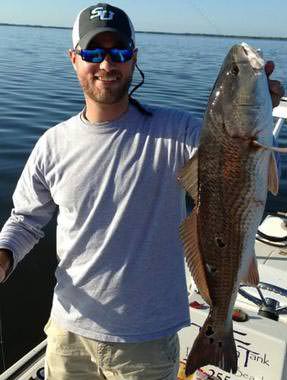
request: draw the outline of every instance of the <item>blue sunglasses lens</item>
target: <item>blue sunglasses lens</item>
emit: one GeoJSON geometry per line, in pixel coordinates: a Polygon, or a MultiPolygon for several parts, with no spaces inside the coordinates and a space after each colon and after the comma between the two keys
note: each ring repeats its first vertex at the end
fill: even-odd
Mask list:
{"type": "Polygon", "coordinates": [[[92,50],[81,50],[79,54],[80,54],[83,60],[88,62],[95,63],[101,63],[105,58],[108,53],[110,57],[113,62],[119,62],[123,63],[128,61],[132,58],[133,54],[133,50],[129,49],[118,49],[116,48],[107,50],[99,48],[98,49],[92,50]]]}
{"type": "Polygon", "coordinates": [[[129,61],[132,58],[133,54],[133,50],[129,49],[110,49],[109,53],[113,62],[125,62],[129,61]]]}
{"type": "Polygon", "coordinates": [[[81,50],[80,53],[81,56],[84,61],[95,63],[99,63],[103,61],[105,54],[104,50],[102,49],[97,49],[95,50],[81,50]]]}

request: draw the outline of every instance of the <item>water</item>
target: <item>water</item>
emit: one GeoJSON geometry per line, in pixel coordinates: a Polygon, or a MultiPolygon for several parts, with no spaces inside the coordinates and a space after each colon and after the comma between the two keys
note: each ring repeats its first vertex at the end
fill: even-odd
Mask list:
{"type": "MultiPolygon", "coordinates": [[[[0,26],[0,100],[0,226],[4,223],[8,216],[12,205],[11,197],[17,181],[30,152],[39,136],[48,128],[80,111],[83,106],[83,97],[67,53],[71,45],[71,30],[6,26],[0,26]]],[[[138,60],[140,68],[146,73],[145,85],[136,92],[136,98],[140,101],[192,111],[197,117],[202,117],[212,87],[223,59],[230,47],[241,39],[145,34],[140,33],[136,35],[139,51],[138,60]]],[[[0,288],[0,306],[2,330],[4,343],[2,356],[0,348],[0,370],[9,365],[44,338],[42,330],[49,314],[54,283],[53,270],[55,263],[55,220],[45,230],[46,236],[20,264],[15,273],[5,285],[0,288]]],[[[286,42],[273,40],[248,40],[247,42],[263,50],[265,59],[273,59],[276,63],[276,77],[287,87],[287,47],[286,42]]],[[[267,210],[286,209],[287,189],[287,156],[282,156],[282,174],[279,197],[268,197],[267,210]]],[[[280,145],[287,145],[287,129],[283,129],[279,141],[280,145]]],[[[140,80],[140,76],[135,74],[135,83],[140,80]]]]}

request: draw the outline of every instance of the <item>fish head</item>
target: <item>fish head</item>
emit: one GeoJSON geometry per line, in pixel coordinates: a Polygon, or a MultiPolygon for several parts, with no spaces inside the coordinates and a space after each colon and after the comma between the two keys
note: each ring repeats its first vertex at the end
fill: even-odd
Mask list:
{"type": "Polygon", "coordinates": [[[259,51],[245,43],[241,43],[233,46],[230,50],[225,59],[211,94],[209,101],[208,111],[216,120],[230,137],[237,137],[247,139],[256,137],[266,125],[266,121],[271,122],[270,128],[272,129],[272,104],[267,77],[265,71],[265,63],[259,51]]]}

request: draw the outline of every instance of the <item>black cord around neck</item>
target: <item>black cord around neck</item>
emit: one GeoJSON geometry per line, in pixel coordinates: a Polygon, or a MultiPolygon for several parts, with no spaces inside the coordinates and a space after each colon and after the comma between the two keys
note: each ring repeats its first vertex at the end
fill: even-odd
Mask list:
{"type": "Polygon", "coordinates": [[[133,105],[138,109],[138,111],[147,116],[152,116],[153,114],[153,113],[149,111],[144,107],[141,104],[138,100],[134,99],[131,95],[140,87],[144,84],[144,81],[145,77],[143,71],[139,68],[137,64],[136,63],[136,68],[137,68],[140,74],[142,79],[140,83],[135,86],[129,94],[129,102],[133,105]]]}

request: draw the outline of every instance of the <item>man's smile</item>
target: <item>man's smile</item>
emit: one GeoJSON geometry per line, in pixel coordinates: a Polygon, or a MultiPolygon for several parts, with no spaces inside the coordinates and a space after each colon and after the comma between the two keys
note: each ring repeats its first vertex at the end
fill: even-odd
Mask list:
{"type": "Polygon", "coordinates": [[[120,76],[104,76],[96,75],[93,77],[97,80],[104,82],[113,82],[118,81],[120,80],[120,76]]]}

